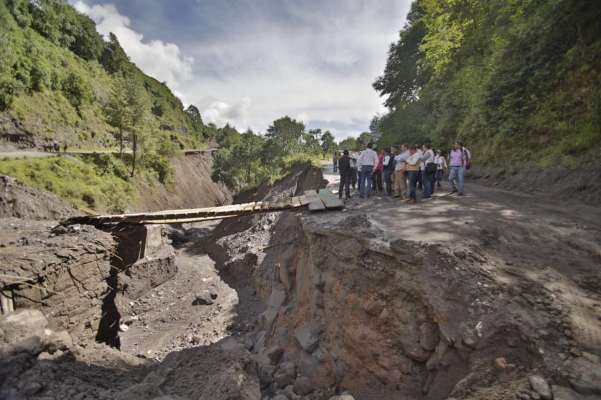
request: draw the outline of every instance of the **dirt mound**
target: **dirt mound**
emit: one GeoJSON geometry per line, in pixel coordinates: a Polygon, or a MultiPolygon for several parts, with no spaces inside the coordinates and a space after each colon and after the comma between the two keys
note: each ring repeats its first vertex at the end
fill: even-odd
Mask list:
{"type": "Polygon", "coordinates": [[[486,184],[527,193],[539,193],[554,199],[564,199],[570,201],[577,200],[590,205],[598,205],[601,201],[601,183],[598,179],[601,175],[601,166],[597,160],[593,160],[586,168],[581,167],[571,169],[564,166],[552,166],[545,169],[535,165],[508,165],[500,167],[496,166],[484,166],[476,168],[470,172],[469,176],[474,179],[486,184]]]}
{"type": "Polygon", "coordinates": [[[13,217],[31,219],[60,219],[75,215],[76,211],[65,202],[56,196],[50,193],[38,191],[19,183],[12,177],[0,175],[0,218],[8,218],[13,217]]]}

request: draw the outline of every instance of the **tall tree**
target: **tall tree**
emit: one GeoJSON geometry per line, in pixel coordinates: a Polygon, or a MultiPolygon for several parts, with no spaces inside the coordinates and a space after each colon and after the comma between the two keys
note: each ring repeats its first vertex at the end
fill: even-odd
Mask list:
{"type": "Polygon", "coordinates": [[[336,145],[334,136],[332,134],[329,130],[327,130],[322,134],[321,139],[321,144],[323,153],[323,157],[326,158],[326,155],[330,152],[334,150],[335,150],[335,145],[336,145]]]}
{"type": "Polygon", "coordinates": [[[132,167],[130,175],[134,176],[137,162],[140,140],[144,135],[150,107],[148,98],[141,84],[133,76],[118,79],[112,90],[110,98],[105,110],[107,122],[118,129],[120,152],[121,159],[123,154],[125,135],[128,135],[132,144],[132,167]]]}
{"type": "Polygon", "coordinates": [[[299,149],[303,135],[305,131],[305,127],[303,123],[295,120],[287,116],[286,116],[275,121],[268,128],[266,135],[283,154],[289,154],[294,151],[299,149]]]}

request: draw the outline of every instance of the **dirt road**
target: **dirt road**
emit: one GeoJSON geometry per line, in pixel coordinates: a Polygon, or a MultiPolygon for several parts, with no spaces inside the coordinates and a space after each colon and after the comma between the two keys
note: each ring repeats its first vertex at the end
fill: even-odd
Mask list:
{"type": "MultiPolygon", "coordinates": [[[[471,257],[475,254],[486,257],[485,267],[498,281],[514,285],[526,282],[540,285],[552,292],[563,306],[570,310],[571,332],[590,352],[601,353],[601,245],[601,209],[575,202],[571,203],[474,184],[467,180],[465,197],[449,196],[445,185],[431,201],[410,205],[390,197],[377,195],[366,201],[354,196],[347,204],[346,213],[330,214],[324,222],[333,225],[352,215],[365,215],[381,232],[380,241],[391,242],[398,239],[440,245],[461,256],[471,257]]],[[[337,190],[339,179],[327,166],[323,172],[333,190],[337,190]]]]}

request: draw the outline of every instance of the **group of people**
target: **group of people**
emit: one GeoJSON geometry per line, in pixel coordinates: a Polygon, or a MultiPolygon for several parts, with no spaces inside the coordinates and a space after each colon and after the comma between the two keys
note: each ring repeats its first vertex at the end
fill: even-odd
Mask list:
{"type": "MultiPolygon", "coordinates": [[[[55,140],[51,141],[53,142],[48,143],[44,143],[42,146],[44,151],[47,152],[56,152],[56,153],[60,152],[61,147],[59,143],[55,140]]],[[[68,148],[68,146],[66,142],[63,145],[63,152],[67,152],[68,148]]]]}
{"type": "Polygon", "coordinates": [[[448,170],[448,180],[451,193],[457,193],[461,197],[464,193],[464,172],[471,167],[471,152],[458,141],[449,153],[447,159],[440,150],[434,150],[430,144],[408,146],[404,144],[397,148],[375,150],[372,143],[367,144],[366,148],[359,153],[349,154],[348,150],[343,151],[342,156],[335,155],[334,172],[340,173],[339,197],[351,198],[350,190],[357,187],[361,198],[367,198],[374,192],[396,197],[414,204],[417,200],[417,190],[423,190],[422,200],[431,199],[434,192],[442,187],[441,182],[448,170]]]}

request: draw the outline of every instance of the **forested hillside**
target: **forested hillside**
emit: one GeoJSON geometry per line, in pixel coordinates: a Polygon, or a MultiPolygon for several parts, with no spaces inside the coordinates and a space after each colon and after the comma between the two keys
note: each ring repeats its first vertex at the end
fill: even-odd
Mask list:
{"type": "Polygon", "coordinates": [[[383,134],[382,141],[385,145],[403,142],[419,142],[430,139],[437,145],[445,146],[459,138],[475,150],[475,156],[483,161],[526,160],[538,162],[542,167],[558,161],[572,166],[587,158],[582,155],[599,146],[601,137],[601,1],[565,0],[480,1],[472,0],[416,0],[412,6],[406,26],[401,30],[399,41],[392,45],[384,74],[375,81],[374,87],[385,99],[389,112],[377,120],[378,128],[383,134]]]}
{"type": "Polygon", "coordinates": [[[172,144],[178,147],[196,147],[215,130],[205,126],[196,107],[191,106],[185,111],[182,103],[165,84],[147,76],[130,61],[114,35],[106,40],[97,33],[95,23],[88,17],[79,13],[63,0],[1,0],[0,8],[0,135],[20,135],[21,139],[38,146],[53,140],[73,146],[92,148],[117,146],[121,133],[127,143],[135,130],[146,138],[143,144],[148,148],[172,144]],[[135,121],[120,120],[111,114],[111,105],[133,99],[143,110],[135,121]],[[123,99],[125,88],[129,93],[130,99],[123,99]]]}

